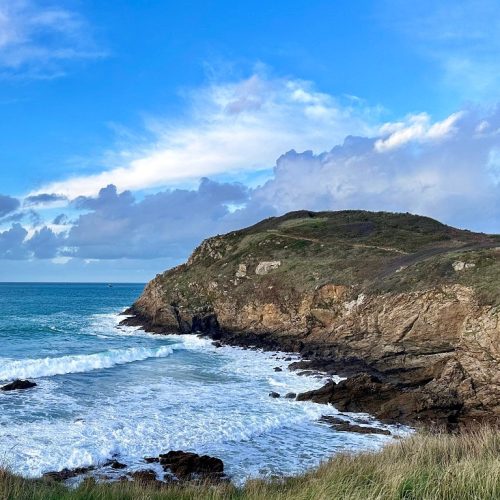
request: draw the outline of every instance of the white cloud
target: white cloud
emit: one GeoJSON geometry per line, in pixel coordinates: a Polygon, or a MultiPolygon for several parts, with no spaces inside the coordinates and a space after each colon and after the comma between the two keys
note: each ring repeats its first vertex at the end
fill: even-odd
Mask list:
{"type": "Polygon", "coordinates": [[[405,122],[389,123],[383,125],[380,130],[382,134],[389,134],[389,135],[376,141],[375,145],[375,149],[380,152],[387,151],[401,147],[410,142],[415,142],[438,141],[447,137],[456,131],[455,123],[463,116],[463,112],[456,112],[439,122],[431,123],[431,117],[426,113],[422,113],[414,115],[410,115],[405,122]]]}
{"type": "Polygon", "coordinates": [[[190,179],[198,179],[202,176],[258,170],[271,167],[279,155],[292,148],[322,151],[350,134],[370,134],[375,131],[380,110],[351,100],[344,102],[332,96],[316,91],[310,83],[296,80],[272,79],[256,74],[250,78],[234,83],[216,83],[188,94],[190,111],[183,121],[156,121],[148,127],[155,137],[152,145],[136,149],[120,151],[113,156],[120,158],[122,164],[112,166],[98,174],[71,178],[44,186],[31,194],[54,193],[72,198],[81,195],[96,195],[100,188],[109,184],[115,184],[119,191],[159,187],[190,179]]]}
{"type": "Polygon", "coordinates": [[[381,129],[388,135],[386,139],[361,137],[348,137],[343,145],[334,147],[330,152],[321,154],[288,152],[279,159],[272,178],[253,192],[251,204],[281,213],[299,209],[321,210],[360,209],[411,212],[430,216],[452,225],[483,231],[500,232],[500,133],[477,134],[477,130],[483,128],[486,121],[489,129],[498,130],[500,126],[500,107],[488,111],[469,109],[465,112],[452,115],[445,120],[432,124],[426,115],[400,123],[386,125],[381,129]],[[402,147],[415,144],[419,147],[402,147]]]}
{"type": "Polygon", "coordinates": [[[105,55],[103,51],[98,50],[89,32],[89,28],[83,18],[77,13],[63,8],[47,6],[36,0],[0,0],[0,72],[1,76],[40,78],[52,78],[64,73],[63,64],[73,60],[100,57],[105,55]]]}

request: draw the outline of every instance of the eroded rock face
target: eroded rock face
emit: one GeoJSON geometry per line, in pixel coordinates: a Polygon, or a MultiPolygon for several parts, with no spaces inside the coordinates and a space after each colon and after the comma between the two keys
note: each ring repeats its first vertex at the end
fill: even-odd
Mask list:
{"type": "MultiPolygon", "coordinates": [[[[353,244],[353,234],[364,238],[374,225],[364,220],[358,223],[342,226],[347,238],[337,264],[348,267],[354,277],[375,252],[377,265],[363,275],[373,285],[365,286],[356,278],[336,282],[331,278],[333,270],[320,259],[335,259],[325,253],[324,238],[330,234],[323,230],[319,239],[309,230],[306,238],[277,236],[289,226],[265,226],[261,233],[249,232],[239,236],[237,232],[207,240],[193,254],[188,263],[171,270],[151,281],[134,306],[135,321],[154,331],[171,332],[201,332],[225,343],[297,352],[315,364],[311,369],[321,369],[350,376],[362,373],[377,380],[363,383],[364,390],[357,392],[358,402],[348,398],[348,392],[355,393],[355,386],[342,384],[330,396],[339,407],[373,412],[383,418],[408,421],[441,419],[448,423],[476,420],[496,420],[500,418],[500,305],[497,299],[487,302],[480,300],[480,289],[466,283],[481,271],[484,284],[491,287],[491,274],[498,267],[485,265],[499,260],[494,250],[483,254],[481,248],[490,248],[493,243],[483,240],[487,236],[464,234],[447,228],[446,236],[453,239],[438,239],[434,248],[425,247],[412,255],[375,240],[370,245],[362,238],[353,244]],[[470,238],[478,241],[479,249],[463,258],[464,269],[456,272],[452,265],[457,259],[455,252],[461,241],[452,238],[470,238]],[[415,267],[427,265],[429,259],[449,251],[442,245],[449,245],[451,254],[447,261],[435,261],[433,280],[427,280],[427,273],[415,267]],[[243,260],[248,269],[262,268],[266,273],[248,273],[244,279],[235,277],[243,260]],[[298,243],[298,257],[291,253],[281,259],[286,247],[298,243]],[[377,397],[370,398],[371,384],[376,387],[377,397]],[[477,264],[473,271],[465,267],[473,260],[477,264]],[[382,280],[385,286],[378,291],[375,285],[382,280]],[[275,245],[274,255],[267,249],[275,245]]],[[[330,247],[336,248],[339,233],[333,226],[330,247]]],[[[310,213],[301,215],[300,224],[308,223],[310,213]]],[[[396,225],[392,225],[386,234],[392,234],[396,225]]],[[[361,218],[372,217],[364,212],[361,218]]]]}
{"type": "MultiPolygon", "coordinates": [[[[500,417],[500,307],[478,305],[472,290],[460,285],[444,286],[420,292],[374,295],[358,294],[350,287],[332,284],[321,286],[313,293],[281,295],[280,291],[270,294],[260,289],[243,301],[238,297],[221,294],[215,295],[211,311],[202,319],[186,305],[176,311],[170,306],[155,307],[154,290],[161,285],[152,282],[136,305],[141,315],[159,318],[167,331],[204,331],[230,343],[296,351],[307,357],[334,361],[339,372],[352,366],[367,368],[400,391],[404,388],[402,399],[377,411],[379,393],[372,404],[364,397],[356,407],[356,411],[368,411],[388,419],[414,420],[443,418],[450,421],[465,419],[493,420],[500,417]],[[425,396],[414,388],[424,389],[425,396]]],[[[341,408],[353,410],[353,405],[344,404],[341,408]]]]}

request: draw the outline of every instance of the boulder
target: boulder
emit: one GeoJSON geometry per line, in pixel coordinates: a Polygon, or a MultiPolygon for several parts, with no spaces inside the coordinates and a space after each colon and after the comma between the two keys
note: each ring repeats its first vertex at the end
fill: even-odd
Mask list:
{"type": "Polygon", "coordinates": [[[59,482],[65,481],[69,479],[83,475],[95,469],[92,465],[88,467],[80,467],[71,469],[65,468],[60,471],[51,471],[43,474],[42,478],[46,479],[59,482]]]}
{"type": "Polygon", "coordinates": [[[141,483],[155,483],[159,482],[156,475],[155,471],[151,469],[144,469],[146,470],[141,470],[135,471],[130,474],[130,477],[135,481],[141,483]]]}
{"type": "Polygon", "coordinates": [[[244,264],[239,264],[238,269],[235,275],[237,278],[241,278],[246,277],[247,273],[247,266],[244,264]]]}
{"type": "Polygon", "coordinates": [[[117,470],[126,468],[128,466],[125,464],[121,463],[118,461],[114,459],[113,459],[111,460],[110,460],[105,463],[104,464],[105,467],[110,467],[117,470]]]}
{"type": "Polygon", "coordinates": [[[274,391],[273,391],[269,393],[269,396],[272,398],[280,398],[280,394],[274,391]]]}
{"type": "Polygon", "coordinates": [[[167,453],[159,455],[159,460],[165,471],[171,471],[174,475],[180,479],[204,478],[211,479],[219,479],[223,477],[224,465],[222,461],[218,458],[205,455],[200,455],[191,452],[177,451],[171,451],[167,453]]]}
{"type": "Polygon", "coordinates": [[[5,391],[19,390],[23,390],[31,388],[36,386],[38,385],[34,382],[27,380],[23,380],[17,379],[12,382],[0,388],[0,390],[5,391]]]}
{"type": "Polygon", "coordinates": [[[258,275],[263,275],[267,274],[271,271],[276,269],[281,266],[281,261],[263,261],[258,264],[256,268],[255,273],[258,275]]]}

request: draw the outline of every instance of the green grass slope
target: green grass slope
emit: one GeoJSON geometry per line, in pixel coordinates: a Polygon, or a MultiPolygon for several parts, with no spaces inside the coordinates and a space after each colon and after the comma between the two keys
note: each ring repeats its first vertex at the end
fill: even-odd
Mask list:
{"type": "Polygon", "coordinates": [[[484,304],[500,303],[500,236],[478,233],[452,228],[430,218],[408,214],[358,211],[320,212],[300,211],[265,220],[251,227],[209,239],[197,248],[191,257],[188,266],[180,266],[163,274],[166,288],[176,287],[184,297],[192,297],[194,302],[198,299],[191,288],[193,283],[205,283],[211,280],[229,283],[234,279],[239,263],[245,263],[253,280],[239,285],[240,294],[250,293],[253,286],[261,281],[298,292],[309,291],[325,282],[353,286],[359,291],[376,293],[423,290],[438,285],[461,284],[473,287],[484,304]],[[260,261],[280,260],[281,266],[272,273],[272,278],[255,276],[254,269],[260,261]],[[452,266],[458,260],[470,265],[465,269],[457,272],[452,266]]]}

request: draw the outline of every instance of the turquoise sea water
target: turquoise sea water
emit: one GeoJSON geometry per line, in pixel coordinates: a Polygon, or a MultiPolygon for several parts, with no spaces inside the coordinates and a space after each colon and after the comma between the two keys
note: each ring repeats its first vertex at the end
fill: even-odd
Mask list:
{"type": "Polygon", "coordinates": [[[136,299],[144,286],[133,284],[116,284],[110,287],[105,284],[0,284],[0,385],[18,377],[34,380],[39,386],[23,392],[0,393],[0,463],[25,476],[39,476],[44,472],[63,468],[102,464],[113,455],[133,469],[145,468],[143,457],[178,449],[214,455],[224,460],[228,472],[238,483],[249,477],[294,474],[316,465],[339,450],[378,447],[389,440],[386,436],[337,433],[318,421],[320,415],[337,413],[332,407],[269,397],[269,392],[300,392],[321,386],[325,379],[300,376],[287,370],[284,355],[227,347],[217,349],[207,340],[190,335],[178,336],[151,335],[130,327],[118,327],[119,313],[136,299]],[[276,366],[283,367],[283,372],[274,372],[276,366]]]}

